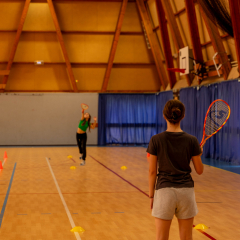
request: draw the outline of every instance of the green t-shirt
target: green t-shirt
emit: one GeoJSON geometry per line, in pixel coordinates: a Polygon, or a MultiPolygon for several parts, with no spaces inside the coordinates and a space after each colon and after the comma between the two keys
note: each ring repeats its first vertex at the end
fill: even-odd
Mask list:
{"type": "Polygon", "coordinates": [[[86,132],[87,128],[89,127],[88,122],[87,120],[84,125],[82,125],[84,121],[85,120],[81,120],[79,124],[79,127],[82,131],[86,132]]]}

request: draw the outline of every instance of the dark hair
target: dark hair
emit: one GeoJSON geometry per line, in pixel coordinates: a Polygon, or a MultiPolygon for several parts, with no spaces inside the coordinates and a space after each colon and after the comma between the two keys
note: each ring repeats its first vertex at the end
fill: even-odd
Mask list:
{"type": "Polygon", "coordinates": [[[170,123],[175,124],[180,122],[183,118],[185,114],[185,107],[183,103],[181,101],[177,100],[171,100],[166,103],[164,108],[163,113],[165,117],[170,123]]]}
{"type": "MultiPolygon", "coordinates": [[[[91,118],[91,116],[88,112],[89,116],[88,123],[89,128],[89,132],[90,132],[91,118]]],[[[84,118],[84,120],[82,124],[82,126],[84,126],[86,122],[86,118],[84,118]]]]}

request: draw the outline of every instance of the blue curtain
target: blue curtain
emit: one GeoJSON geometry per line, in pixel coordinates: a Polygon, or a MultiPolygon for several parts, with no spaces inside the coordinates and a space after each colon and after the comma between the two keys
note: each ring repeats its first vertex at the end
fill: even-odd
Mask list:
{"type": "Polygon", "coordinates": [[[172,91],[160,93],[158,95],[154,94],[99,94],[99,98],[98,135],[98,145],[115,144],[148,144],[151,137],[157,133],[157,131],[163,127],[163,123],[162,110],[167,100],[172,99],[172,91]]]}
{"type": "Polygon", "coordinates": [[[240,102],[239,100],[240,84],[237,80],[234,80],[211,85],[194,88],[187,88],[180,90],[180,99],[184,104],[186,108],[186,112],[185,117],[182,122],[182,129],[190,134],[195,135],[198,139],[200,143],[202,139],[203,127],[204,121],[207,109],[212,102],[217,99],[222,99],[226,101],[230,106],[231,110],[231,114],[230,118],[224,127],[215,135],[208,140],[207,141],[204,147],[204,157],[230,162],[236,162],[240,163],[240,151],[238,146],[240,142],[239,128],[240,123],[238,120],[240,116],[239,112],[240,102]]]}

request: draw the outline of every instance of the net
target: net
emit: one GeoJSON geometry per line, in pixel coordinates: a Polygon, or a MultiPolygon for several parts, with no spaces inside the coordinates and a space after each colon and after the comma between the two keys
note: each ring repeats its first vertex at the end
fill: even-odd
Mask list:
{"type": "Polygon", "coordinates": [[[234,36],[233,31],[232,22],[230,13],[229,4],[228,0],[198,0],[198,2],[201,6],[208,17],[212,22],[225,32],[229,34],[229,35],[233,37],[234,36]]]}
{"type": "Polygon", "coordinates": [[[221,100],[217,100],[219,101],[214,102],[209,111],[206,122],[205,129],[205,133],[208,137],[209,136],[213,134],[219,129],[220,129],[229,117],[230,113],[230,109],[228,105],[223,101],[221,100]]]}

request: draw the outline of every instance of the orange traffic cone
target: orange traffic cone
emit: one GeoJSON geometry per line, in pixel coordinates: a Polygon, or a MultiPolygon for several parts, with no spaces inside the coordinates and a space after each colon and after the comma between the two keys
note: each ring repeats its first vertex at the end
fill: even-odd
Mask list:
{"type": "Polygon", "coordinates": [[[3,168],[1,160],[0,163],[0,170],[4,169],[3,168]]]}
{"type": "Polygon", "coordinates": [[[4,160],[6,160],[8,158],[7,153],[5,150],[4,156],[4,160]]]}

